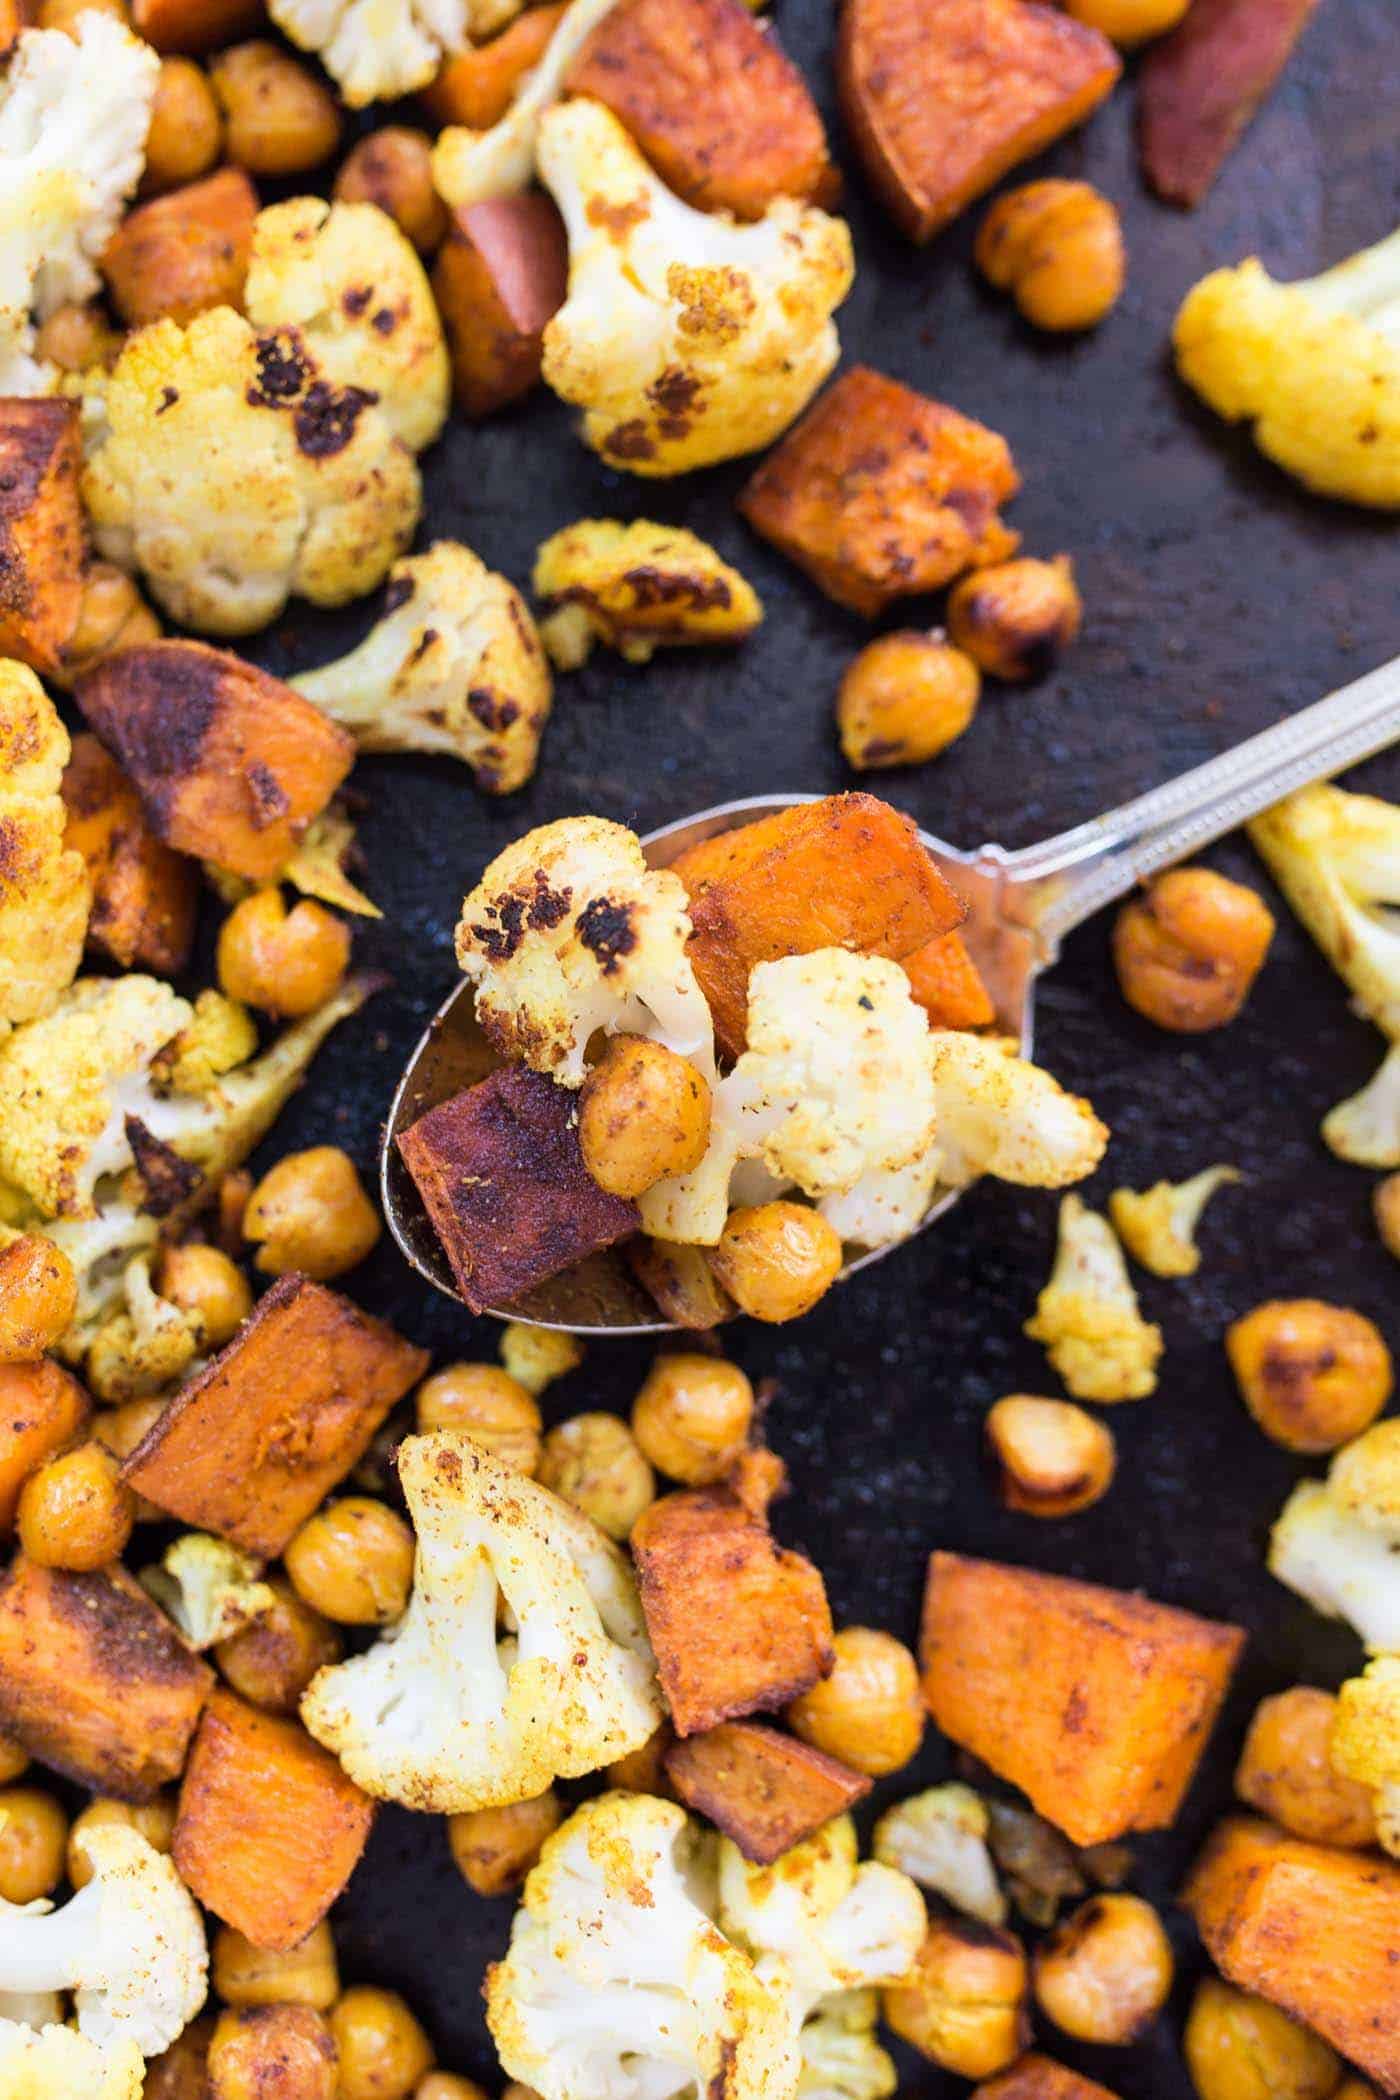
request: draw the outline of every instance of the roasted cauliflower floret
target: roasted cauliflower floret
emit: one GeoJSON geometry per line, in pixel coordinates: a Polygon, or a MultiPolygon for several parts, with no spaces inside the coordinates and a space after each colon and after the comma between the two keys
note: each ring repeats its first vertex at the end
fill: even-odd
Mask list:
{"type": "Polygon", "coordinates": [[[630,1565],[586,1517],[458,1432],[411,1437],[400,1448],[397,1470],[418,1538],[414,1588],[406,1616],[366,1653],[320,1671],[302,1702],[302,1719],[366,1791],[420,1810],[454,1813],[507,1804],[539,1794],[558,1777],[579,1777],[640,1748],[662,1718],[653,1664],[630,1565]],[[516,1631],[498,1639],[496,1614],[503,1599],[516,1631]]]}
{"type": "Polygon", "coordinates": [[[453,209],[526,191],[535,176],[540,122],[545,112],[560,98],[575,57],[616,0],[571,0],[551,36],[543,57],[523,78],[506,113],[487,131],[449,125],[440,135],[431,161],[434,183],[440,194],[453,209]]]}
{"type": "Polygon", "coordinates": [[[1227,420],[1252,422],[1255,443],[1274,462],[1319,493],[1382,509],[1400,508],[1400,228],[1389,237],[1312,280],[1279,285],[1255,258],[1211,274],[1192,289],[1175,320],[1174,341],[1177,367],[1185,381],[1227,420]]]}
{"type": "Polygon", "coordinates": [[[0,2089],[13,2100],[142,2100],[145,2064],[140,2049],[129,2038],[105,2048],[62,2025],[45,2025],[41,2030],[0,2017],[0,2089]]]}
{"type": "Polygon", "coordinates": [[[1372,1789],[1378,1836],[1384,1849],[1400,1858],[1400,1656],[1389,1656],[1371,1662],[1362,1675],[1341,1685],[1329,1752],[1331,1762],[1338,1772],[1372,1789]]]}
{"type": "Polygon", "coordinates": [[[904,1872],[922,1887],[932,1890],[962,1912],[994,1927],[1005,1923],[1008,1905],[1000,1887],[989,1844],[990,1820],[985,1803],[973,1789],[959,1782],[946,1782],[896,1804],[876,1822],[871,1847],[876,1860],[904,1872]]]}
{"type": "Polygon", "coordinates": [[[474,0],[268,0],[271,17],[293,43],[319,57],[349,107],[360,108],[379,100],[396,100],[430,84],[445,57],[465,47],[473,24],[474,0]]]}
{"type": "Polygon", "coordinates": [[[224,1075],[253,1058],[259,1045],[256,1024],[248,1009],[212,987],[197,994],[189,1022],[161,1052],[154,1065],[161,1084],[180,1094],[199,1095],[209,1092],[224,1075]]]}
{"type": "Polygon", "coordinates": [[[744,224],[695,210],[665,189],[613,114],[585,97],[549,108],[539,126],[538,169],[564,215],[569,245],[569,297],[544,330],[543,376],[557,394],[584,410],[583,437],[610,464],[647,477],[674,475],[767,446],[798,416],[836,362],[840,347],[831,315],[851,287],[852,247],[845,223],[789,198],[777,199],[758,223],[744,224]]]}
{"type": "Polygon", "coordinates": [[[558,669],[574,670],[586,662],[596,641],[614,649],[630,662],[647,663],[658,646],[740,640],[758,627],[764,612],[753,587],[706,542],[687,530],[639,520],[626,524],[611,519],[584,519],[546,539],[537,552],[531,585],[545,615],[539,631],[558,669]]]}
{"type": "Polygon", "coordinates": [[[1328,1477],[1329,1496],[1338,1507],[1400,1547],[1400,1416],[1387,1416],[1334,1454],[1328,1477]]]}
{"type": "Polygon", "coordinates": [[[276,1593],[261,1578],[262,1564],[224,1540],[203,1533],[184,1533],[168,1546],[159,1563],[141,1571],[140,1583],[175,1622],[188,1645],[201,1652],[230,1637],[277,1607],[276,1593]]]}
{"type": "Polygon", "coordinates": [[[64,849],[65,809],[59,789],[70,752],[69,736],[32,669],[0,657],[0,834],[5,844],[0,856],[0,1024],[30,1021],[50,1012],[81,963],[91,900],[90,885],[82,855],[64,849]]]}
{"type": "Polygon", "coordinates": [[[1181,1184],[1160,1181],[1143,1193],[1120,1187],[1109,1198],[1110,1221],[1127,1251],[1140,1265],[1158,1276],[1175,1278],[1193,1275],[1199,1267],[1201,1256],[1194,1237],[1207,1204],[1219,1188],[1243,1178],[1234,1167],[1220,1165],[1204,1170],[1181,1184]]]}
{"type": "Polygon", "coordinates": [[[1400,1537],[1393,1506],[1386,1507],[1391,1461],[1381,1446],[1376,1502],[1366,1499],[1367,1456],[1362,1449],[1376,1433],[1374,1429],[1337,1454],[1327,1481],[1305,1480],[1294,1489],[1272,1531],[1268,1560],[1271,1573],[1325,1616],[1347,1620],[1372,1654],[1400,1653],[1400,1537]],[[1333,1493],[1333,1482],[1346,1482],[1349,1491],[1333,1493]],[[1351,1452],[1362,1456],[1343,1468],[1351,1452]]]}
{"type": "Polygon", "coordinates": [[[151,1278],[152,1254],[143,1252],[128,1264],[121,1281],[125,1307],[109,1317],[95,1334],[86,1354],[85,1379],[96,1398],[112,1406],[161,1393],[182,1379],[200,1354],[204,1329],[195,1317],[156,1294],[151,1278]]]}
{"type": "Polygon", "coordinates": [[[1075,1398],[1106,1402],[1140,1399],[1156,1390],[1156,1366],[1163,1348],[1161,1329],[1143,1319],[1120,1246],[1107,1221],[1071,1193],[1061,1202],[1057,1253],[1051,1277],[1039,1296],[1036,1312],[1023,1331],[1043,1344],[1058,1375],[1075,1398]]]}
{"type": "Polygon", "coordinates": [[[122,567],[142,569],[153,593],[173,618],[204,633],[228,636],[250,633],[277,617],[294,593],[326,607],[346,603],[379,585],[413,534],[422,500],[416,463],[369,392],[358,384],[340,387],[324,377],[296,328],[261,334],[228,307],[198,315],[186,329],[166,319],[130,336],[105,387],[105,432],[84,473],[84,496],[100,550],[122,567]]]}
{"type": "Polygon", "coordinates": [[[897,2092],[898,2078],[894,2063],[875,2037],[879,2012],[879,1994],[873,1990],[846,1991],[829,1998],[804,2025],[801,2037],[802,2064],[797,2089],[798,2100],[888,2100],[897,2092]]]}
{"type": "MultiPolygon", "coordinates": [[[[31,1212],[28,1230],[40,1230],[64,1252],[73,1267],[78,1285],[77,1304],[73,1320],[53,1352],[69,1364],[81,1365],[92,1343],[109,1319],[125,1310],[125,1277],[134,1258],[157,1251],[161,1230],[160,1221],[148,1212],[137,1208],[136,1197],[119,1181],[114,1197],[104,1193],[102,1214],[90,1218],[43,1220],[31,1212]]],[[[0,1247],[6,1243],[8,1228],[0,1226],[0,1247]]]]}
{"type": "Polygon", "coordinates": [[[797,2087],[798,2058],[785,1974],[779,1965],[768,1978],[712,1922],[713,1890],[708,1841],[677,1804],[636,1794],[610,1793],[588,1802],[548,1839],[526,1883],[506,1958],[487,1971],[487,2020],[505,2071],[549,2100],[675,2100],[698,2093],[710,2100],[788,2100],[797,2087]]]}
{"type": "Polygon", "coordinates": [[[544,650],[524,601],[512,585],[459,542],[444,541],[396,564],[389,580],[386,613],[350,655],[293,681],[297,689],[350,732],[365,750],[416,751],[458,757],[471,768],[480,786],[490,793],[509,794],[533,775],[552,700],[552,684],[544,650]]]}

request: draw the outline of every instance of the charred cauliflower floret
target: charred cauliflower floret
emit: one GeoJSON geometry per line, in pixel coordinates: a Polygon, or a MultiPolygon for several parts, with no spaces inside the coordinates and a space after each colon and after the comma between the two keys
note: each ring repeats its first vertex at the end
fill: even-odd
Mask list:
{"type": "Polygon", "coordinates": [[[105,387],[106,431],[84,473],[84,497],[101,552],[124,568],[141,568],[155,597],[176,620],[203,633],[228,636],[250,633],[277,617],[294,593],[326,607],[346,603],[378,586],[413,534],[422,500],[416,463],[366,389],[325,379],[296,328],[259,334],[241,314],[219,307],[196,317],[186,329],[165,319],[129,338],[105,387]]]}
{"type": "Polygon", "coordinates": [[[1143,1267],[1158,1276],[1176,1278],[1194,1275],[1202,1259],[1194,1237],[1207,1204],[1219,1188],[1243,1178],[1235,1168],[1222,1165],[1210,1168],[1177,1185],[1163,1180],[1142,1193],[1121,1187],[1110,1194],[1109,1209],[1113,1228],[1131,1256],[1143,1267]]]}
{"type": "Polygon", "coordinates": [[[690,531],[640,520],[627,524],[607,519],[583,519],[550,537],[537,551],[532,586],[544,614],[540,632],[553,662],[563,671],[585,664],[596,641],[616,650],[628,661],[645,664],[658,646],[736,641],[755,631],[763,616],[762,605],[749,583],[710,546],[690,531]]]}
{"type": "Polygon", "coordinates": [[[487,793],[506,794],[524,785],[535,771],[541,739],[552,703],[552,683],[541,639],[518,591],[461,543],[444,541],[395,565],[388,584],[387,611],[363,642],[345,658],[293,680],[297,689],[353,735],[364,750],[426,752],[459,758],[470,767],[487,793]]]}
{"type": "Polygon", "coordinates": [[[33,671],[16,662],[0,657],[0,1024],[30,1021],[50,1012],[81,962],[91,900],[90,885],[82,855],[63,847],[66,814],[59,787],[71,751],[68,734],[33,671]]]}
{"type": "Polygon", "coordinates": [[[1035,1316],[1024,1326],[1026,1335],[1043,1343],[1054,1368],[1074,1397],[1103,1403],[1144,1398],[1156,1389],[1156,1367],[1163,1347],[1160,1329],[1143,1319],[1120,1246],[1108,1222],[1071,1193],[1061,1202],[1057,1253],[1051,1277],[1039,1296],[1035,1316]]]}
{"type": "Polygon", "coordinates": [[[1331,1763],[1339,1773],[1372,1789],[1378,1837],[1386,1851],[1400,1858],[1400,1655],[1373,1660],[1360,1677],[1342,1684],[1329,1750],[1331,1763]]]}
{"type": "Polygon", "coordinates": [[[167,1547],[159,1563],[141,1571],[140,1582],[173,1620],[188,1645],[201,1652],[228,1638],[276,1608],[277,1594],[261,1578],[263,1565],[224,1540],[207,1534],[194,1532],[182,1534],[167,1547]]]}
{"type": "Polygon", "coordinates": [[[140,2049],[129,2039],[104,2047],[61,2025],[46,2025],[39,2029],[0,2016],[0,2090],[15,2100],[143,2100],[145,2064],[140,2049]]]}
{"type": "Polygon", "coordinates": [[[453,209],[527,191],[535,177],[540,123],[545,112],[562,96],[572,63],[596,26],[615,4],[615,0],[570,0],[540,60],[522,79],[507,110],[491,128],[481,131],[450,125],[441,132],[433,154],[432,169],[435,188],[453,209]]]}
{"type": "Polygon", "coordinates": [[[563,213],[569,241],[569,296],[544,330],[543,375],[556,394],[583,409],[583,439],[610,464],[644,476],[669,476],[754,451],[778,437],[805,407],[836,362],[840,347],[831,315],[851,287],[852,247],[845,223],[792,199],[778,198],[758,223],[744,224],[691,208],[664,187],[616,118],[598,103],[579,97],[548,109],[539,126],[538,169],[563,213]]]}
{"type": "Polygon", "coordinates": [[[269,0],[269,13],[291,42],[319,57],[349,107],[358,109],[379,100],[396,100],[430,84],[446,57],[466,46],[480,0],[269,0]]]}

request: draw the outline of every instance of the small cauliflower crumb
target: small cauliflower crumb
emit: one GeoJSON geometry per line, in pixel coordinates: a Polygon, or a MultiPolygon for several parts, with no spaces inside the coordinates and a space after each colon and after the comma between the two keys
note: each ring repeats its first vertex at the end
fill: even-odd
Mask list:
{"type": "Polygon", "coordinates": [[[1179,1184],[1161,1180],[1143,1193],[1120,1187],[1108,1198],[1111,1223],[1128,1252],[1140,1265],[1158,1276],[1176,1278],[1195,1274],[1202,1259],[1194,1237],[1207,1204],[1220,1187],[1242,1180],[1238,1169],[1219,1164],[1179,1184]]]}
{"type": "Polygon", "coordinates": [[[1107,1402],[1141,1399],[1157,1389],[1156,1367],[1164,1346],[1160,1329],[1142,1318],[1120,1246],[1107,1221],[1071,1193],[1061,1200],[1057,1254],[1049,1282],[1039,1296],[1035,1316],[1025,1324],[1024,1333],[1045,1345],[1050,1361],[1069,1391],[1078,1399],[1107,1402]]]}

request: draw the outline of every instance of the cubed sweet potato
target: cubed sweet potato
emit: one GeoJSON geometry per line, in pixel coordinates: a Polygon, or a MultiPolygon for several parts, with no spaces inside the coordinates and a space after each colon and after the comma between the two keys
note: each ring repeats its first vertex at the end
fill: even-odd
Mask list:
{"type": "Polygon", "coordinates": [[[1195,0],[1177,29],[1150,49],[1142,66],[1139,89],[1139,147],[1144,174],[1157,194],[1171,203],[1194,208],[1209,191],[1226,159],[1276,84],[1318,0],[1195,0]]]}
{"type": "Polygon", "coordinates": [[[1020,543],[998,514],[1021,484],[1004,438],[957,411],[864,366],[855,366],[838,379],[751,476],[737,502],[750,526],[798,565],[831,599],[868,618],[897,599],[936,590],[969,568],[1006,559],[1020,543]]]}
{"type": "Polygon", "coordinates": [[[779,1710],[828,1674],[834,1666],[831,1619],[821,1574],[807,1558],[776,1545],[762,1517],[727,1486],[673,1493],[650,1505],[635,1526],[629,1543],[637,1566],[641,1598],[661,1683],[678,1737],[687,1737],[755,1712],[779,1710]]]}
{"type": "Polygon", "coordinates": [[[420,100],[439,126],[459,125],[476,130],[490,129],[508,110],[526,74],[540,62],[566,9],[563,0],[553,4],[525,8],[500,34],[479,45],[471,45],[447,59],[433,82],[421,92],[420,100]]]}
{"type": "Polygon", "coordinates": [[[1030,2052],[1004,2073],[977,2088],[970,2100],[1118,2100],[1118,2096],[1097,2082],[1035,2052],[1030,2052]]]}
{"type": "Polygon", "coordinates": [[[996,1020],[995,1006],[960,931],[953,929],[901,960],[916,1002],[925,1008],[932,1028],[957,1030],[983,1028],[996,1020]]]}
{"type": "Polygon", "coordinates": [[[1108,38],[1040,0],[845,0],[838,34],[837,75],[841,108],[869,179],[902,230],[916,241],[925,241],[1007,173],[1083,121],[1112,89],[1122,65],[1108,38]]]}
{"type": "Polygon", "coordinates": [[[20,4],[20,0],[0,0],[0,60],[5,56],[22,30],[27,26],[26,15],[20,4]]]}
{"type": "Polygon", "coordinates": [[[551,199],[538,191],[467,206],[455,212],[433,270],[432,281],[450,351],[457,407],[467,416],[482,417],[528,393],[540,381],[543,329],[564,301],[567,282],[567,249],[562,220],[551,199]]]}
{"type": "Polygon", "coordinates": [[[756,963],[836,945],[901,961],[961,922],[965,908],[924,849],[912,821],[872,795],[855,791],[805,804],[724,833],[687,850],[672,865],[687,889],[694,933],[689,953],[712,1012],[721,1049],[732,1058],[745,1046],[748,975],[756,963]]]}
{"type": "Polygon", "coordinates": [[[761,1723],[729,1722],[673,1744],[665,1756],[665,1769],[679,1798],[718,1827],[750,1862],[766,1866],[838,1814],[842,1814],[870,1791],[872,1782],[817,1749],[761,1723]]]}
{"type": "Polygon", "coordinates": [[[350,770],[356,752],[353,738],[293,689],[230,653],[193,641],[165,640],[128,650],[99,664],[79,680],[75,695],[87,721],[126,771],[140,795],[151,828],[167,845],[259,883],[276,878],[350,770]]]}
{"type": "Polygon", "coordinates": [[[375,1805],[296,1721],[260,1712],[220,1686],[209,1699],[184,1776],[173,1840],[173,1857],[179,1873],[197,1899],[256,1946],[277,1951],[292,1949],[318,1925],[347,1883],[367,1844],[375,1805]]]}
{"type": "Polygon", "coordinates": [[[62,653],[77,624],[81,604],[85,533],[78,481],[82,452],[77,405],[57,399],[0,399],[0,657],[15,658],[50,678],[59,670],[62,653]]]}
{"type": "Polygon", "coordinates": [[[42,1568],[19,1556],[0,1579],[0,1732],[17,1740],[30,1755],[100,1795],[142,1801],[179,1776],[212,1679],[212,1671],[181,1641],[169,1619],[121,1567],[88,1574],[42,1568]]]}
{"type": "Polygon", "coordinates": [[[229,168],[138,206],[127,214],[106,248],[101,267],[113,305],[129,327],[140,328],[166,316],[183,325],[205,310],[223,305],[241,310],[252,245],[253,224],[260,204],[251,180],[241,169],[229,168]]]}
{"type": "Polygon", "coordinates": [[[840,187],[819,113],[800,72],[741,0],[618,0],[592,34],[569,71],[567,87],[612,109],[669,187],[700,210],[728,210],[743,220],[758,219],[779,195],[829,204],[840,187]]]}
{"type": "Polygon", "coordinates": [[[88,1397],[80,1382],[50,1358],[36,1362],[0,1364],[0,1535],[12,1530],[20,1491],[26,1479],[49,1457],[74,1440],[91,1412],[88,1397]]]}
{"type": "Polygon", "coordinates": [[[1372,1856],[1295,1839],[1263,1820],[1230,1817],[1217,1829],[1191,1874],[1181,1897],[1214,1961],[1227,1980],[1266,1999],[1315,2030],[1390,2093],[1400,2088],[1400,1867],[1372,1856]]]}
{"type": "Polygon", "coordinates": [[[290,1274],[268,1290],[227,1348],[178,1392],[124,1465],[124,1479],[150,1502],[193,1527],[217,1533],[258,1557],[274,1557],[327,1494],[358,1462],[393,1405],[425,1374],[428,1355],[327,1287],[290,1274]]]}
{"type": "Polygon", "coordinates": [[[67,813],[64,843],[83,857],[93,889],[87,942],[123,966],[172,977],[186,966],[192,948],[199,893],[197,864],[160,841],[148,827],[136,789],[95,736],[76,736],[61,788],[67,813]]]}
{"type": "Polygon", "coordinates": [[[265,21],[264,0],[132,0],[132,13],[135,31],[161,53],[202,54],[255,34],[265,21]]]}
{"type": "Polygon", "coordinates": [[[510,1305],[530,1289],[638,1230],[636,1205],[601,1190],[584,1167],[577,1129],[577,1096],[523,1066],[507,1066],[425,1113],[397,1136],[398,1147],[452,1268],[464,1300],[475,1313],[510,1305]]]}
{"type": "Polygon", "coordinates": [[[1246,1639],[1244,1632],[1135,1595],[1043,1573],[936,1551],[931,1560],[924,1605],[921,1648],[925,1697],[935,1723],[949,1737],[1028,1795],[1034,1807],[1079,1845],[1091,1845],[1171,1824],[1204,1749],[1246,1639]]]}

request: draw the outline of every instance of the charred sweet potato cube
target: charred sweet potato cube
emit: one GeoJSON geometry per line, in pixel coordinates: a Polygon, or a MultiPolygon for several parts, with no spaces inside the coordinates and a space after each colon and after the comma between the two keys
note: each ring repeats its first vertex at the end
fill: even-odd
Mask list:
{"type": "Polygon", "coordinates": [[[296,1721],[257,1710],[220,1686],[210,1698],[183,1778],[172,1853],[178,1872],[199,1901],[256,1946],[282,1952],[298,1944],[322,1920],[347,1883],[368,1841],[375,1805],[296,1721]]]}
{"type": "Polygon", "coordinates": [[[839,188],[819,113],[800,72],[740,0],[619,0],[589,37],[568,74],[568,91],[591,97],[613,111],[669,187],[700,210],[728,210],[743,220],[758,219],[779,195],[829,204],[839,188]]]}
{"type": "Polygon", "coordinates": [[[565,11],[563,0],[555,4],[527,7],[498,35],[449,57],[432,83],[420,94],[420,100],[439,126],[459,125],[476,130],[488,130],[506,114],[526,74],[540,62],[565,11]]]}
{"type": "Polygon", "coordinates": [[[133,23],[138,34],[161,53],[203,54],[255,33],[265,20],[264,0],[132,0],[133,23]]]}
{"type": "Polygon", "coordinates": [[[977,2088],[970,2100],[1118,2100],[1118,2096],[1100,2084],[1037,2053],[1031,2052],[1023,2056],[1010,2069],[977,2088]]]}
{"type": "Polygon", "coordinates": [[[327,1494],[357,1463],[390,1410],[425,1373],[429,1356],[337,1293],[300,1275],[288,1275],[265,1294],[229,1345],[178,1392],[124,1465],[123,1478],[153,1504],[195,1528],[215,1532],[258,1557],[274,1557],[327,1494]]]}
{"type": "Polygon", "coordinates": [[[1020,542],[999,518],[999,506],[1016,494],[1021,482],[1004,438],[955,410],[866,367],[856,366],[838,380],[755,471],[739,497],[739,508],[752,528],[797,564],[830,598],[866,617],[873,617],[896,599],[937,589],[969,568],[1004,560],[1020,542]]]}
{"type": "Polygon", "coordinates": [[[672,866],[686,887],[694,932],[689,951],[724,1053],[731,1058],[745,1047],[748,974],[756,963],[836,945],[897,960],[912,955],[963,920],[964,907],[926,852],[911,821],[871,794],[853,792],[802,805],[704,841],[679,856],[672,866]]]}
{"type": "Polygon", "coordinates": [[[241,169],[225,168],[204,179],[137,206],[125,217],[104,252],[101,268],[114,307],[128,325],[139,329],[166,315],[183,326],[201,312],[222,305],[241,310],[252,245],[253,225],[259,206],[253,183],[241,169]]]}
{"type": "Polygon", "coordinates": [[[91,1412],[88,1396],[79,1381],[48,1357],[37,1362],[0,1364],[0,1535],[12,1530],[20,1492],[26,1479],[49,1457],[74,1440],[91,1412]]]}
{"type": "Polygon", "coordinates": [[[20,1556],[0,1578],[0,1732],[17,1740],[30,1755],[99,1794],[134,1801],[146,1800],[180,1774],[214,1674],[180,1639],[169,1619],[121,1567],[88,1574],[42,1568],[20,1556]]]}
{"type": "Polygon", "coordinates": [[[87,942],[126,968],[172,976],[186,967],[192,946],[200,890],[197,864],[161,842],[148,827],[137,790],[95,736],[83,734],[75,738],[61,788],[67,813],[63,844],[83,856],[93,889],[87,942]]]}
{"type": "Polygon", "coordinates": [[[1195,1866],[1181,1897],[1214,1961],[1227,1980],[1266,1999],[1315,2030],[1389,2093],[1400,2088],[1400,1866],[1368,1855],[1293,1838],[1268,1822],[1238,1816],[1222,1822],[1195,1866]]]}
{"type": "Polygon", "coordinates": [[[54,399],[0,399],[0,657],[15,658],[50,678],[59,670],[63,650],[76,626],[81,605],[85,536],[78,480],[82,454],[78,411],[75,404],[54,399]]]}
{"type": "Polygon", "coordinates": [[[841,108],[869,179],[902,230],[915,241],[926,241],[1009,171],[1082,122],[1107,95],[1121,72],[1121,62],[1108,38],[1039,0],[848,0],[841,13],[837,53],[837,78],[841,108]]]}
{"type": "Polygon", "coordinates": [[[87,721],[132,779],[152,829],[167,845],[259,883],[275,879],[348,773],[356,753],[353,739],[293,689],[230,653],[194,641],[164,640],[128,650],[99,664],[79,680],[75,697],[87,721]]]}
{"type": "Polygon", "coordinates": [[[679,1799],[715,1824],[751,1863],[766,1865],[866,1795],[873,1783],[817,1749],[761,1723],[728,1722],[672,1745],[663,1762],[679,1799]]]}
{"type": "Polygon", "coordinates": [[[924,1605],[921,1648],[925,1697],[934,1722],[949,1738],[1027,1794],[1035,1808],[1080,1846],[1092,1845],[1172,1823],[1210,1733],[1246,1639],[1244,1632],[1135,1595],[1035,1571],[938,1552],[931,1559],[924,1605]]]}
{"type": "Polygon", "coordinates": [[[995,1021],[995,1007],[961,933],[954,928],[901,960],[916,1002],[925,1008],[932,1028],[957,1030],[982,1028],[995,1021]]]}
{"type": "Polygon", "coordinates": [[[1139,88],[1139,143],[1142,166],[1149,184],[1164,200],[1190,208],[1200,203],[1213,185],[1221,167],[1276,84],[1318,0],[1195,0],[1177,29],[1152,47],[1143,62],[1139,88]]]}
{"type": "Polygon", "coordinates": [[[567,250],[562,220],[550,197],[533,192],[467,206],[456,211],[434,267],[432,281],[451,355],[456,403],[466,416],[482,417],[528,393],[540,380],[543,329],[564,302],[567,282],[567,250]]]}
{"type": "Polygon", "coordinates": [[[577,1096],[525,1067],[507,1066],[425,1113],[397,1136],[398,1147],[452,1268],[464,1300],[475,1313],[510,1305],[530,1289],[638,1230],[636,1205],[601,1190],[584,1167],[576,1123],[577,1096]]]}
{"type": "Polygon", "coordinates": [[[662,1685],[677,1735],[685,1738],[755,1712],[779,1710],[830,1672],[835,1663],[831,1619],[821,1574],[808,1559],[776,1545],[762,1515],[727,1486],[674,1493],[651,1504],[634,1527],[629,1544],[637,1567],[641,1599],[662,1685]]]}

